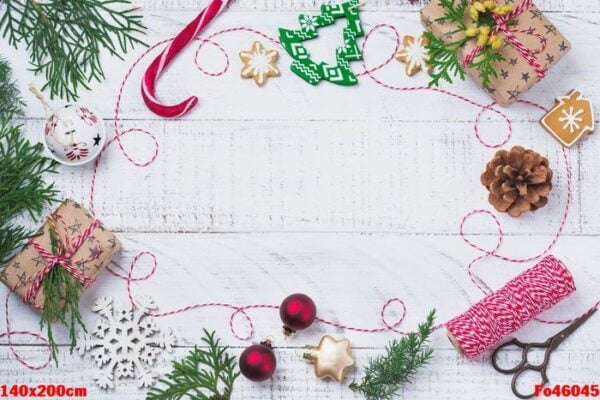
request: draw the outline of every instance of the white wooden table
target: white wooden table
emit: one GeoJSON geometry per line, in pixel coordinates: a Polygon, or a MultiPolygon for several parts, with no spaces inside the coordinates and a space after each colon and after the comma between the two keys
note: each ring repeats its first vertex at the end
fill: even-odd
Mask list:
{"type": "MultiPolygon", "coordinates": [[[[160,143],[160,156],[150,168],[131,167],[116,148],[111,148],[101,166],[96,196],[98,216],[121,238],[124,247],[114,264],[126,271],[134,254],[148,249],[157,255],[160,267],[152,280],[136,286],[136,294],[151,294],[163,310],[201,301],[225,301],[239,304],[280,302],[288,293],[305,292],[315,298],[321,316],[358,326],[379,327],[379,310],[388,297],[400,296],[410,308],[403,328],[412,330],[431,308],[437,308],[440,322],[455,316],[483,296],[466,277],[466,264],[478,254],[457,236],[461,217],[474,208],[490,208],[478,177],[495,151],[484,147],[473,137],[472,122],[479,110],[459,101],[429,92],[397,93],[380,88],[364,77],[356,87],[344,88],[325,83],[311,88],[289,71],[289,57],[281,53],[282,78],[269,80],[263,89],[239,77],[239,51],[249,48],[257,36],[235,32],[218,40],[230,55],[231,71],[219,78],[209,78],[197,71],[192,60],[195,48],[186,50],[158,84],[159,97],[171,102],[198,93],[201,105],[182,120],[164,120],[148,112],[139,95],[140,68],[136,70],[122,104],[123,128],[140,127],[154,132],[160,143]]],[[[600,190],[600,142],[593,136],[568,151],[573,170],[574,197],[564,234],[553,251],[571,268],[579,290],[545,315],[551,319],[576,316],[600,298],[600,190]]],[[[283,341],[276,311],[251,311],[257,331],[256,340],[268,335],[276,336],[278,369],[273,381],[254,385],[241,377],[236,385],[234,399],[359,399],[347,387],[353,377],[363,376],[359,366],[343,385],[315,380],[311,366],[298,359],[298,349],[327,333],[350,338],[360,366],[382,351],[393,335],[344,332],[318,324],[289,341],[283,341]]],[[[579,87],[600,106],[600,59],[594,56],[600,42],[600,0],[537,0],[540,7],[573,44],[573,50],[545,79],[524,97],[551,106],[554,97],[579,87]]],[[[516,130],[508,145],[522,144],[548,156],[555,171],[555,185],[548,207],[515,220],[499,215],[507,236],[502,251],[515,256],[538,254],[551,240],[559,224],[566,197],[566,177],[559,144],[540,127],[537,109],[517,104],[507,110],[516,130]]],[[[451,345],[442,330],[433,335],[434,359],[400,395],[407,399],[510,399],[510,377],[495,373],[487,357],[467,362],[451,345]]],[[[68,353],[66,332],[60,331],[60,366],[32,372],[15,361],[4,338],[0,343],[0,383],[56,383],[88,387],[89,398],[140,399],[145,396],[132,381],[119,381],[115,390],[106,395],[92,383],[93,361],[68,353]]],[[[553,355],[549,373],[553,384],[600,384],[600,318],[593,319],[553,355]]],[[[210,27],[210,31],[244,25],[275,35],[277,27],[295,27],[299,11],[317,11],[317,1],[243,0],[236,3],[210,27]]],[[[160,358],[158,370],[168,372],[171,359],[183,357],[200,339],[202,328],[214,329],[237,354],[248,344],[235,339],[228,329],[229,314],[219,310],[203,310],[158,320],[160,325],[172,327],[179,339],[177,350],[160,358]]],[[[195,0],[139,0],[148,29],[148,44],[173,35],[201,9],[195,0]]],[[[420,35],[419,5],[398,1],[369,1],[361,16],[366,29],[383,22],[395,25],[401,34],[420,35]]],[[[81,101],[100,109],[110,133],[117,88],[126,70],[142,49],[138,49],[122,62],[106,58],[107,81],[82,94],[81,101]]],[[[43,107],[25,90],[28,82],[41,82],[27,70],[26,53],[12,50],[2,41],[2,51],[12,63],[29,107],[23,122],[28,136],[37,140],[43,127],[43,107]]],[[[64,195],[87,204],[92,166],[62,169],[56,181],[64,195]]],[[[109,295],[126,302],[125,283],[104,272],[81,301],[88,324],[96,320],[89,310],[96,297],[109,295]]],[[[514,264],[488,259],[475,269],[494,289],[532,264],[514,264]]],[[[342,29],[341,24],[321,31],[321,38],[307,45],[317,59],[331,60],[342,29]]],[[[385,59],[395,47],[390,32],[377,34],[365,56],[372,66],[385,59]]],[[[37,329],[37,314],[15,299],[11,303],[15,329],[37,329]]],[[[427,76],[405,77],[402,66],[394,62],[377,75],[397,85],[422,85],[427,76]]],[[[491,220],[473,219],[467,229],[478,243],[492,245],[497,237],[491,220]]],[[[505,122],[489,113],[481,123],[485,138],[496,142],[505,135],[505,122]]],[[[533,322],[517,333],[523,340],[542,340],[558,328],[533,322]]],[[[124,140],[131,153],[146,159],[153,148],[147,139],[135,135],[124,140]]],[[[23,354],[39,362],[47,353],[27,339],[14,338],[23,354]]],[[[451,89],[483,103],[490,99],[469,80],[451,89]]],[[[217,71],[225,61],[219,52],[207,45],[201,65],[217,71]]],[[[400,311],[389,309],[390,320],[400,311]]]]}

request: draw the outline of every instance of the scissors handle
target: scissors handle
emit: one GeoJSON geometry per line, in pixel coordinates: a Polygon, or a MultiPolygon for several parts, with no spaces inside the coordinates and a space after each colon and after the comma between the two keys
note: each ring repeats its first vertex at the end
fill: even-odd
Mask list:
{"type": "Polygon", "coordinates": [[[497,347],[492,354],[492,364],[495,370],[504,374],[512,374],[529,367],[528,369],[541,370],[541,367],[545,367],[549,360],[551,339],[541,343],[524,343],[515,338],[497,347]],[[516,366],[509,368],[502,368],[498,363],[498,354],[509,346],[515,346],[522,349],[521,360],[516,366]],[[531,365],[528,361],[528,351],[533,348],[537,348],[546,349],[543,362],[539,366],[531,365]]]}
{"type": "Polygon", "coordinates": [[[508,347],[513,346],[519,347],[525,351],[526,345],[518,340],[515,338],[497,347],[492,354],[492,364],[495,370],[501,373],[506,374],[510,374],[515,372],[521,368],[526,362],[526,357],[522,357],[522,360],[515,366],[511,368],[503,368],[499,366],[498,361],[498,356],[502,351],[508,347]]]}
{"type": "Polygon", "coordinates": [[[539,372],[541,376],[541,387],[545,386],[549,381],[546,373],[550,358],[551,353],[570,335],[586,321],[598,309],[594,308],[588,312],[554,336],[541,343],[524,343],[515,338],[497,347],[492,354],[492,364],[495,370],[504,374],[514,374],[511,385],[513,393],[520,399],[530,399],[534,397],[535,392],[524,395],[518,391],[518,382],[520,377],[527,371],[532,371],[539,372]],[[515,366],[511,368],[503,368],[498,365],[498,353],[510,346],[515,346],[522,349],[522,354],[520,362],[515,366]],[[542,362],[538,364],[532,364],[528,361],[529,349],[536,348],[545,349],[544,358],[542,362]]]}
{"type": "Polygon", "coordinates": [[[514,395],[521,399],[532,399],[535,395],[535,390],[529,394],[524,394],[520,393],[517,386],[519,378],[522,374],[529,370],[531,370],[539,372],[541,376],[541,381],[539,385],[543,388],[549,381],[546,372],[546,363],[535,366],[531,365],[526,365],[517,370],[512,379],[511,386],[512,391],[514,395]]]}

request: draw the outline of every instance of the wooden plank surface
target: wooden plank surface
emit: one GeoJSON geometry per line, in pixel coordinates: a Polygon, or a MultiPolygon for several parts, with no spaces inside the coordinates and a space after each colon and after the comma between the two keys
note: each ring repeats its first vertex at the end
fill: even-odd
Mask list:
{"type": "MultiPolygon", "coordinates": [[[[137,233],[121,235],[125,248],[115,260],[114,267],[126,272],[130,261],[139,251],[150,250],[156,254],[159,264],[158,272],[150,281],[134,285],[135,296],[151,295],[164,311],[203,301],[223,301],[241,305],[257,300],[275,305],[286,295],[295,291],[309,292],[318,303],[320,315],[331,320],[366,327],[379,327],[379,310],[388,298],[398,296],[405,300],[409,309],[403,329],[412,330],[431,306],[437,308],[441,322],[462,311],[482,296],[466,277],[465,266],[473,255],[458,237],[445,235],[411,236],[392,234],[335,234],[329,233],[211,234],[137,233]]],[[[256,386],[243,381],[235,398],[313,398],[320,395],[336,398],[354,398],[337,384],[322,384],[311,377],[310,368],[297,358],[298,348],[318,341],[321,334],[328,333],[351,338],[361,364],[381,351],[393,334],[362,334],[342,331],[319,324],[290,340],[284,340],[276,313],[268,310],[250,312],[257,329],[256,340],[269,335],[274,335],[280,366],[278,377],[270,384],[256,386]]],[[[479,380],[494,388],[492,399],[509,399],[507,380],[494,373],[486,357],[472,363],[458,356],[442,330],[433,335],[432,343],[436,351],[432,366],[406,389],[405,396],[420,398],[435,395],[442,399],[457,399],[458,386],[473,385],[479,380]],[[445,384],[449,390],[439,389],[445,384]]],[[[549,318],[569,318],[583,311],[598,294],[597,260],[600,256],[596,237],[567,236],[562,239],[556,251],[570,268],[578,285],[578,292],[544,315],[549,318]]],[[[591,319],[584,330],[563,346],[552,361],[552,378],[555,383],[592,382],[598,373],[597,350],[600,343],[596,333],[600,327],[600,319],[591,319]]],[[[200,344],[201,328],[217,329],[226,343],[241,351],[245,343],[235,339],[227,329],[230,313],[221,309],[206,309],[158,319],[160,327],[172,327],[179,341],[176,354],[181,357],[189,346],[200,344]]],[[[65,344],[61,351],[61,367],[35,372],[23,369],[4,351],[0,368],[7,368],[7,376],[11,382],[81,382],[97,394],[89,378],[93,368],[91,359],[68,355],[65,332],[57,332],[65,344]]],[[[81,300],[85,318],[91,325],[97,318],[88,311],[97,297],[111,295],[121,302],[127,301],[123,282],[105,272],[81,300]]],[[[494,288],[530,265],[510,265],[490,259],[477,267],[476,272],[494,288]]],[[[36,329],[38,314],[14,299],[11,303],[12,314],[20,317],[14,329],[36,329]]],[[[529,255],[532,247],[542,247],[549,239],[542,237],[515,238],[507,242],[505,248],[516,254],[529,255]]],[[[517,333],[522,340],[543,340],[557,328],[533,322],[517,333]]],[[[44,350],[27,345],[29,339],[17,338],[18,348],[37,361],[44,357],[44,350]]],[[[128,398],[135,389],[121,381],[114,398],[128,398]]],[[[138,276],[146,273],[151,266],[149,259],[142,259],[137,268],[138,276]]],[[[391,322],[399,316],[399,309],[391,306],[386,314],[391,322]]],[[[241,336],[247,333],[244,321],[235,320],[241,336]]],[[[468,390],[465,398],[478,398],[477,390],[468,390]]],[[[477,237],[483,243],[490,237],[477,237]]]]}
{"type": "MultiPolygon", "coordinates": [[[[107,225],[121,231],[197,232],[202,231],[332,231],[398,232],[415,234],[456,233],[462,217],[471,210],[488,206],[485,188],[479,183],[479,177],[494,151],[483,147],[474,139],[471,123],[367,121],[328,121],[278,122],[275,130],[272,121],[182,121],[176,123],[159,121],[135,122],[137,126],[155,133],[161,145],[158,160],[149,168],[136,168],[130,165],[114,145],[100,170],[96,188],[97,211],[107,225]],[[119,179],[122,170],[127,170],[128,179],[119,179]]],[[[561,151],[551,137],[543,132],[537,124],[515,123],[515,134],[523,138],[518,143],[536,149],[549,157],[556,172],[555,188],[548,207],[535,214],[527,215],[517,220],[502,218],[506,232],[523,234],[538,233],[552,234],[558,229],[566,201],[566,176],[561,151]]],[[[92,166],[67,170],[62,189],[66,196],[88,200],[92,166]]],[[[595,218],[595,207],[581,208],[581,197],[576,190],[566,230],[570,233],[582,234],[581,219],[595,218]]],[[[124,140],[125,145],[142,161],[155,151],[152,142],[141,136],[124,140]]],[[[581,181],[579,149],[568,152],[574,175],[573,187],[581,181]]],[[[471,224],[470,231],[476,233],[494,233],[496,225],[483,219],[481,224],[471,224]]],[[[42,125],[41,121],[27,121],[28,131],[38,131],[42,125]]],[[[498,129],[498,124],[482,123],[484,129],[498,129]]],[[[598,232],[600,225],[591,225],[585,233],[598,232]]]]}
{"type": "MultiPolygon", "coordinates": [[[[484,147],[474,138],[472,126],[479,109],[442,95],[426,92],[397,93],[380,88],[364,77],[354,89],[323,84],[313,89],[288,72],[289,58],[281,56],[282,79],[273,79],[262,89],[239,79],[237,53],[258,38],[248,33],[236,33],[218,39],[229,55],[232,69],[219,79],[203,76],[192,63],[195,49],[187,50],[158,84],[159,97],[172,102],[193,93],[201,97],[201,106],[181,120],[165,121],[148,112],[138,96],[140,67],[126,87],[122,110],[122,128],[140,127],[153,132],[160,143],[159,159],[148,169],[130,167],[116,148],[111,148],[100,170],[96,195],[98,216],[123,240],[124,248],[113,265],[124,270],[139,251],[152,250],[160,263],[155,277],[134,287],[135,294],[151,294],[163,310],[203,301],[278,304],[289,292],[304,291],[314,297],[324,318],[365,327],[380,327],[379,310],[388,297],[401,297],[410,309],[402,328],[412,330],[430,308],[437,307],[440,322],[454,316],[482,297],[466,276],[466,264],[477,255],[456,235],[461,217],[472,209],[489,207],[478,177],[494,151],[484,147]]],[[[380,353],[392,334],[371,335],[345,332],[319,324],[290,341],[282,340],[278,315],[265,310],[251,313],[257,331],[256,340],[270,334],[276,337],[279,371],[274,381],[259,385],[240,379],[234,399],[359,399],[345,387],[370,358],[380,353]],[[301,346],[314,343],[325,332],[350,338],[360,366],[343,385],[315,380],[309,366],[297,358],[301,346]]],[[[578,291],[546,315],[550,318],[571,318],[599,299],[600,230],[598,141],[592,136],[568,152],[573,170],[573,199],[564,235],[553,252],[569,266],[577,281],[578,291]]],[[[539,0],[538,4],[575,46],[572,52],[526,98],[551,106],[554,97],[576,86],[599,104],[600,98],[599,60],[593,57],[600,35],[600,1],[539,0]]],[[[566,199],[566,177],[559,145],[538,126],[539,111],[522,105],[503,110],[513,122],[514,135],[508,145],[521,144],[548,156],[556,172],[555,187],[547,208],[517,220],[499,216],[507,235],[503,249],[514,256],[530,256],[546,248],[558,226],[566,199]]],[[[460,357],[440,330],[433,337],[435,356],[430,366],[399,397],[417,399],[480,399],[483,389],[489,399],[510,399],[509,378],[494,372],[487,357],[472,363],[460,357]]],[[[89,357],[70,356],[63,347],[59,366],[31,372],[15,361],[4,339],[0,339],[0,373],[8,383],[61,383],[89,387],[89,398],[139,399],[145,395],[131,382],[121,382],[109,396],[96,388],[90,376],[95,367],[89,357]]],[[[595,318],[553,356],[550,372],[552,383],[599,383],[600,365],[598,358],[600,320],[595,318]]],[[[274,36],[279,26],[295,26],[298,12],[315,10],[316,1],[242,0],[211,26],[211,32],[235,26],[249,26],[274,36]]],[[[237,354],[248,344],[235,339],[228,329],[229,312],[211,309],[159,319],[159,325],[172,327],[180,341],[173,354],[160,359],[158,369],[167,372],[169,359],[183,357],[190,346],[200,343],[200,329],[215,329],[237,354]]],[[[139,0],[149,29],[148,44],[173,35],[198,12],[199,2],[190,0],[139,0]]],[[[367,1],[363,18],[366,29],[383,22],[395,25],[400,34],[419,34],[419,2],[367,1]]],[[[109,79],[81,98],[99,109],[110,131],[115,98],[122,76],[140,51],[121,61],[106,58],[109,79]]],[[[91,166],[61,169],[57,184],[65,196],[88,203],[91,166]]],[[[110,295],[126,302],[124,283],[105,272],[81,300],[86,322],[95,321],[89,310],[96,297],[110,295]]],[[[527,267],[489,259],[475,268],[494,289],[527,267]]],[[[383,61],[394,48],[394,36],[389,30],[376,33],[365,56],[371,66],[383,61]]],[[[26,52],[7,49],[2,41],[2,51],[12,63],[23,92],[29,82],[41,82],[27,70],[26,52]]],[[[28,137],[38,138],[43,124],[42,107],[26,92],[28,107],[23,121],[28,137]]],[[[426,77],[405,78],[401,65],[393,63],[376,76],[398,86],[427,84],[426,77]]],[[[37,315],[14,298],[10,303],[16,329],[37,329],[37,315]]],[[[496,237],[493,223],[478,217],[467,226],[476,241],[492,247],[496,237]]],[[[487,113],[482,120],[483,137],[496,143],[505,136],[506,124],[499,116],[487,113]]],[[[337,26],[326,31],[309,49],[326,59],[340,32],[337,26]]],[[[524,340],[540,340],[555,332],[557,327],[531,323],[517,334],[524,340]]],[[[123,140],[133,155],[144,160],[154,149],[142,136],[123,140]]],[[[452,90],[486,105],[491,100],[469,81],[452,86],[452,90]]],[[[224,66],[224,57],[208,45],[201,53],[203,66],[215,72],[224,66]]],[[[13,338],[20,352],[36,361],[46,356],[42,349],[24,338],[13,338]]],[[[148,259],[142,259],[137,269],[148,270],[148,259]]],[[[391,306],[388,318],[398,317],[399,310],[391,306]]],[[[60,331],[58,339],[66,344],[66,334],[60,331]]],[[[246,332],[243,321],[236,321],[242,333],[246,332]]]]}
{"type": "MultiPolygon", "coordinates": [[[[311,11],[319,7],[322,2],[314,0],[238,0],[231,4],[232,10],[236,10],[245,11],[250,10],[273,11],[275,12],[283,10],[304,10],[311,11]]],[[[535,3],[540,9],[546,12],[579,13],[588,13],[597,12],[600,8],[600,2],[597,0],[539,0],[535,3]]],[[[369,10],[418,12],[422,6],[429,2],[426,0],[417,0],[413,1],[399,0],[369,0],[364,2],[363,9],[369,10]]],[[[155,9],[159,11],[196,10],[199,8],[199,2],[192,0],[138,0],[137,2],[145,9],[154,11],[155,9]]]]}
{"type": "MultiPolygon", "coordinates": [[[[166,102],[180,101],[191,94],[199,95],[200,105],[185,117],[185,121],[205,120],[320,121],[388,120],[393,121],[434,121],[440,123],[441,129],[446,122],[473,121],[479,109],[449,97],[425,91],[400,93],[382,89],[364,76],[360,85],[348,88],[335,85],[310,86],[288,71],[290,59],[282,54],[280,64],[284,76],[269,81],[264,87],[258,89],[252,81],[239,80],[240,61],[237,52],[249,48],[260,37],[247,32],[235,32],[218,37],[217,42],[227,50],[231,65],[230,70],[221,77],[208,77],[200,72],[194,62],[197,45],[192,46],[182,53],[158,82],[158,96],[166,102]],[[186,85],[192,79],[195,86],[186,85]]],[[[570,53],[553,68],[549,78],[536,85],[525,95],[525,99],[537,99],[546,106],[551,106],[554,98],[575,87],[581,87],[591,99],[598,101],[600,96],[594,88],[600,87],[600,78],[596,72],[600,66],[600,60],[587,56],[597,45],[597,27],[600,22],[600,15],[590,8],[590,12],[552,15],[552,20],[570,41],[576,44],[570,53]]],[[[212,32],[234,27],[251,27],[275,38],[279,27],[297,27],[298,11],[265,12],[261,10],[225,13],[210,25],[212,32]]],[[[114,58],[106,58],[105,69],[110,72],[110,79],[100,84],[94,83],[92,92],[82,92],[81,102],[92,102],[106,119],[113,118],[116,93],[130,64],[114,58]]],[[[148,26],[148,45],[175,35],[181,27],[193,17],[194,11],[150,12],[145,20],[148,26]]],[[[395,26],[400,34],[420,34],[423,30],[417,13],[390,11],[372,11],[361,14],[366,31],[382,22],[395,26]]],[[[145,66],[152,60],[148,56],[133,73],[130,83],[126,88],[121,106],[122,119],[155,120],[157,116],[148,112],[139,95],[139,82],[145,66]]],[[[391,30],[381,30],[376,33],[367,45],[365,57],[368,66],[373,67],[384,61],[392,54],[395,47],[395,37],[391,30]]],[[[306,43],[306,47],[318,58],[331,59],[342,28],[341,24],[320,29],[320,37],[306,43]]],[[[388,83],[399,86],[418,86],[427,84],[429,78],[422,74],[407,78],[400,63],[394,62],[375,75],[388,83]]],[[[199,54],[199,65],[211,72],[221,71],[225,65],[225,57],[213,46],[207,44],[199,54]]],[[[470,79],[445,88],[484,104],[491,103],[491,98],[477,87],[470,79]]],[[[7,53],[17,71],[22,69],[25,76],[19,82],[24,92],[30,82],[43,82],[27,72],[27,54],[8,48],[7,53]]],[[[532,107],[519,106],[504,109],[512,121],[538,122],[539,117],[532,107]]],[[[27,118],[39,118],[44,114],[41,105],[31,94],[25,93],[28,103],[27,118]]],[[[487,113],[483,119],[500,120],[494,113],[487,113]]],[[[128,57],[131,61],[141,53],[141,49],[128,57]]],[[[362,70],[360,63],[354,63],[353,68],[358,72],[362,70]]],[[[159,54],[158,48],[151,54],[159,54]]],[[[265,41],[265,45],[274,46],[265,41]]],[[[127,126],[136,124],[127,122],[127,126]]]]}

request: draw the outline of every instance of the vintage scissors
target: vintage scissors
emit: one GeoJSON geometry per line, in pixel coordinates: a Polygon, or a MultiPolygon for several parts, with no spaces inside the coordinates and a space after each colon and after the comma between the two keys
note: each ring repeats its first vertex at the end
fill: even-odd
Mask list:
{"type": "Polygon", "coordinates": [[[492,355],[492,364],[495,370],[504,374],[514,374],[511,385],[512,391],[516,396],[522,399],[529,399],[534,397],[534,393],[527,395],[520,394],[517,388],[518,379],[526,370],[538,371],[541,375],[541,386],[545,386],[549,381],[546,373],[551,353],[568,337],[596,312],[596,307],[586,313],[560,332],[541,343],[523,343],[515,338],[503,344],[496,348],[492,355]],[[497,361],[498,355],[501,351],[510,346],[515,346],[522,349],[522,358],[519,364],[511,368],[503,368],[498,365],[497,361]],[[528,360],[528,352],[534,348],[546,349],[542,363],[538,365],[530,364],[528,360]]]}

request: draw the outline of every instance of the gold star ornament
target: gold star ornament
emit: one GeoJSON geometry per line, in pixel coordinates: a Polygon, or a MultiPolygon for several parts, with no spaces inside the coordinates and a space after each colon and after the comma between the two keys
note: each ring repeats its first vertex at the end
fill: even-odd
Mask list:
{"type": "Polygon", "coordinates": [[[338,340],[329,335],[324,335],[317,346],[306,346],[306,351],[303,356],[307,360],[313,363],[316,377],[323,379],[329,378],[341,382],[345,375],[346,371],[355,365],[355,361],[350,348],[350,341],[347,339],[338,340]]]}
{"type": "Polygon", "coordinates": [[[260,42],[256,41],[249,51],[243,51],[239,53],[241,59],[243,64],[241,72],[241,77],[247,79],[253,78],[255,82],[258,86],[262,86],[269,77],[276,77],[280,76],[280,72],[276,65],[279,58],[279,53],[275,50],[266,49],[260,42]]]}
{"type": "Polygon", "coordinates": [[[430,74],[432,69],[431,65],[429,63],[430,55],[426,47],[428,43],[427,38],[422,35],[415,39],[413,36],[407,35],[403,37],[403,45],[396,55],[396,59],[400,62],[405,64],[405,71],[408,76],[414,76],[419,70],[423,70],[430,74]]]}

